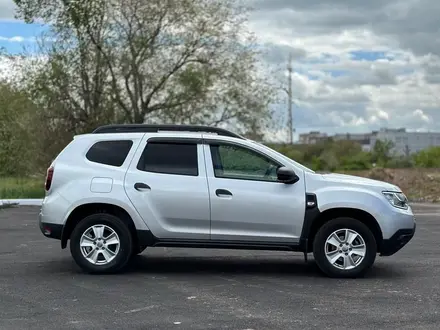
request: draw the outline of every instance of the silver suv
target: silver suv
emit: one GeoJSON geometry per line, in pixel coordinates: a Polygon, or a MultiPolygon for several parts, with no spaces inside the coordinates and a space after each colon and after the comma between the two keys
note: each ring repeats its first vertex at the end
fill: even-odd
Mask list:
{"type": "Polygon", "coordinates": [[[319,174],[265,146],[220,128],[178,125],[111,125],[100,127],[90,134],[76,136],[56,158],[48,170],[45,186],[46,194],[39,217],[40,229],[45,236],[61,240],[61,248],[65,248],[69,240],[72,257],[83,270],[93,273],[115,272],[123,269],[133,255],[140,254],[146,247],[179,247],[275,250],[303,252],[306,260],[308,253],[312,253],[319,268],[327,275],[333,277],[357,277],[363,275],[373,264],[377,255],[390,256],[403,247],[415,234],[415,219],[405,196],[398,187],[384,182],[346,175],[330,174],[319,174]]]}

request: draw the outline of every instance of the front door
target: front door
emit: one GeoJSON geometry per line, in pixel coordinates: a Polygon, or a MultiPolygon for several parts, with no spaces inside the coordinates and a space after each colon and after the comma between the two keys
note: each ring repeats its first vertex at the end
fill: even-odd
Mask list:
{"type": "Polygon", "coordinates": [[[293,243],[299,242],[305,211],[305,187],[302,173],[297,173],[301,179],[294,184],[285,184],[278,182],[276,172],[278,167],[285,165],[266,156],[258,151],[237,143],[221,142],[208,142],[204,147],[206,157],[208,182],[211,205],[211,240],[254,242],[293,243]]]}
{"type": "Polygon", "coordinates": [[[210,229],[210,214],[209,197],[205,169],[205,164],[202,145],[198,144],[199,139],[159,138],[150,138],[139,147],[136,155],[127,173],[125,181],[125,189],[131,201],[150,229],[154,236],[163,239],[209,239],[210,229]]]}

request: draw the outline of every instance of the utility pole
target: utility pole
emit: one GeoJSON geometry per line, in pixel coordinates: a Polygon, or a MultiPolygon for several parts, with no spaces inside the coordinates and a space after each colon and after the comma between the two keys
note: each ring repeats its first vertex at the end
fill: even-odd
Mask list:
{"type": "Polygon", "coordinates": [[[288,123],[289,139],[289,143],[293,145],[293,128],[292,107],[292,60],[292,56],[293,55],[289,54],[288,65],[287,64],[288,72],[288,123]]]}

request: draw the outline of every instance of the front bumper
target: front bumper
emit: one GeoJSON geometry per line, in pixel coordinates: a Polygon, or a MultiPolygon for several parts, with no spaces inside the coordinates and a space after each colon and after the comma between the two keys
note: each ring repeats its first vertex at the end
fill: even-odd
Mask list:
{"type": "Polygon", "coordinates": [[[401,229],[396,232],[391,238],[383,240],[382,245],[380,251],[380,256],[390,256],[394,254],[404,247],[413,237],[415,233],[416,229],[416,223],[414,223],[414,227],[411,229],[401,229]]]}

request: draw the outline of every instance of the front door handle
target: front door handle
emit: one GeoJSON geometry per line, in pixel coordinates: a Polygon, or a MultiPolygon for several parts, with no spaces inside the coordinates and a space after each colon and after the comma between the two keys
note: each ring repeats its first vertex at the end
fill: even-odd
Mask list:
{"type": "Polygon", "coordinates": [[[216,191],[216,195],[220,197],[228,196],[232,196],[232,193],[230,191],[223,189],[217,189],[216,191]]]}
{"type": "Polygon", "coordinates": [[[134,184],[134,188],[138,191],[146,190],[150,190],[151,188],[147,184],[138,182],[134,184]]]}

